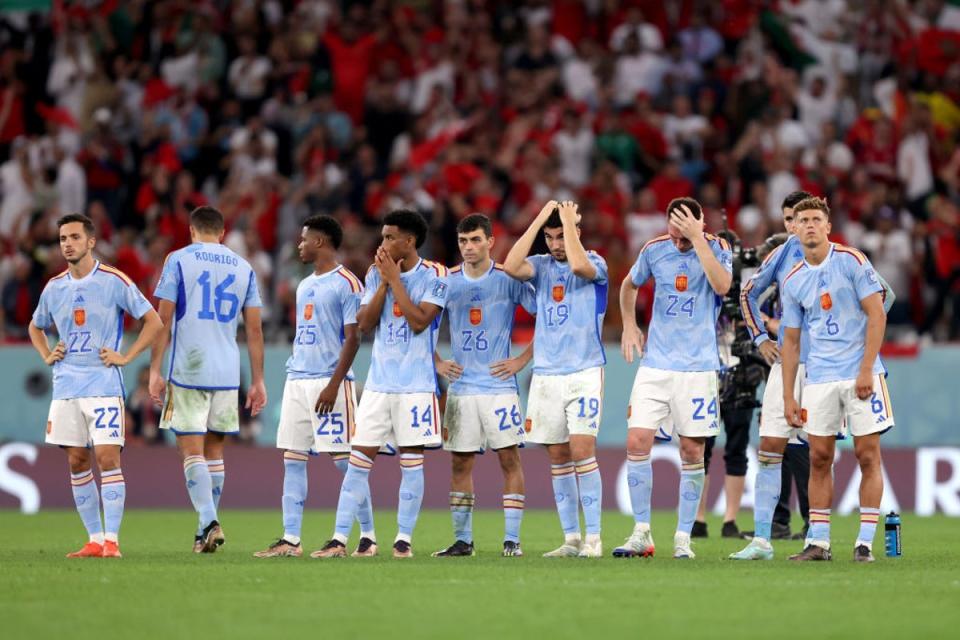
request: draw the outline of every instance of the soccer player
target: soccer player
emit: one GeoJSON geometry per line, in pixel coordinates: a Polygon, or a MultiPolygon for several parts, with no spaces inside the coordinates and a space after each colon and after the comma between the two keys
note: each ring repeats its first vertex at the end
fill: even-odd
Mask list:
{"type": "Polygon", "coordinates": [[[784,416],[789,424],[805,430],[811,447],[810,506],[811,523],[804,550],[789,559],[801,561],[830,561],[830,511],[833,495],[832,469],[836,435],[844,421],[854,440],[854,449],[862,475],[860,487],[860,530],[854,546],[854,561],[873,562],[872,547],[883,489],[880,444],[880,434],[893,427],[894,421],[885,379],[885,369],[879,357],[886,321],[882,297],[883,289],[870,262],[859,251],[829,241],[829,207],[821,198],[809,198],[796,205],[796,231],[802,243],[804,258],[785,278],[782,292],[784,340],[782,354],[784,416]],[[810,336],[801,406],[793,392],[799,368],[801,332],[810,336]]]}
{"type": "MultiPolygon", "coordinates": [[[[282,402],[276,446],[284,451],[284,479],[282,503],[284,534],[266,549],[255,553],[254,557],[302,556],[300,539],[304,505],[307,495],[307,462],[311,453],[330,452],[338,469],[346,473],[350,449],[349,440],[356,412],[352,365],[360,343],[356,317],[363,289],[361,282],[353,273],[337,262],[337,251],[342,241],[343,231],[337,220],[325,214],[308,218],[304,223],[298,250],[302,262],[314,265],[313,273],[298,285],[296,296],[297,323],[292,355],[286,363],[287,375],[282,402]]],[[[373,556],[378,554],[369,494],[361,504],[358,513],[362,538],[353,556],[373,556]]]]}
{"type": "Polygon", "coordinates": [[[423,450],[442,446],[434,354],[439,321],[447,296],[446,267],[420,258],[418,250],[426,239],[428,229],[426,221],[416,211],[400,209],[389,213],[383,220],[381,245],[377,249],[374,263],[368,271],[357,320],[362,333],[376,329],[370,369],[359,405],[348,468],[342,484],[338,503],[334,536],[313,557],[341,557],[346,555],[346,544],[352,524],[363,502],[369,499],[369,474],[378,451],[392,435],[399,449],[402,475],[398,507],[398,532],[393,547],[394,558],[412,558],[412,536],[419,513],[424,491],[423,450]]]}
{"type": "Polygon", "coordinates": [[[727,241],[704,232],[702,208],[693,198],[676,198],[668,204],[668,234],[646,242],[619,291],[623,321],[622,352],[627,362],[632,364],[635,354],[641,357],[628,408],[628,482],[635,522],[633,533],[612,553],[616,557],[653,556],[654,544],[650,527],[650,508],[653,478],[650,454],[659,425],[671,421],[678,436],[682,468],[679,487],[678,523],[674,539],[674,558],[695,558],[689,539],[704,485],[704,438],[719,434],[718,387],[717,372],[720,368],[716,327],[721,298],[728,292],[732,281],[732,255],[727,241]],[[637,289],[652,277],[656,283],[653,313],[645,352],[643,335],[636,322],[637,289]]]}
{"type": "Polygon", "coordinates": [[[534,341],[534,374],[530,386],[526,421],[527,441],[545,445],[550,459],[555,500],[565,538],[564,543],[544,557],[598,557],[602,556],[601,529],[602,483],[595,453],[602,413],[603,367],[606,361],[600,335],[606,309],[608,282],[606,262],[599,255],[585,250],[580,240],[579,214],[576,203],[549,201],[511,249],[504,264],[504,270],[515,279],[532,282],[536,294],[537,310],[534,341]],[[535,239],[542,231],[550,254],[528,256],[535,239]],[[586,528],[586,538],[581,540],[578,503],[582,504],[586,528]]]}
{"type": "MultiPolygon", "coordinates": [[[[795,228],[795,206],[812,195],[799,190],[788,195],[782,205],[784,225],[789,236],[785,242],[770,253],[742,290],[740,298],[741,310],[748,330],[763,357],[771,366],[763,395],[760,426],[759,469],[755,480],[754,535],[750,543],[742,550],[729,556],[733,560],[768,560],[773,558],[774,552],[771,543],[773,518],[781,491],[782,465],[786,456],[797,456],[799,464],[809,466],[809,457],[801,429],[793,428],[784,417],[782,384],[783,380],[780,354],[783,338],[779,318],[767,318],[760,311],[759,299],[772,284],[782,293],[784,280],[798,262],[803,261],[803,248],[795,228]],[[776,343],[770,339],[768,332],[778,335],[776,343]],[[791,442],[798,446],[787,446],[791,442]]],[[[794,394],[799,402],[802,396],[804,369],[809,349],[809,335],[801,329],[798,369],[794,394]]],[[[882,279],[877,277],[886,291],[885,306],[893,303],[894,296],[882,279]]]]}
{"type": "Polygon", "coordinates": [[[78,512],[89,536],[89,541],[78,551],[68,554],[68,558],[100,557],[121,558],[118,539],[125,501],[125,483],[120,466],[121,452],[124,442],[124,388],[121,369],[149,346],[161,328],[161,319],[148,301],[127,276],[95,259],[92,252],[97,242],[94,223],[83,214],[68,214],[58,220],[60,248],[69,268],[50,280],[44,288],[29,326],[29,334],[33,345],[48,366],[53,367],[53,395],[48,418],[45,441],[65,449],[70,469],[72,490],[78,512]],[[124,312],[144,321],[140,334],[125,355],[118,352],[123,335],[124,312]],[[101,474],[101,489],[99,495],[92,470],[90,444],[101,474]],[[45,330],[55,328],[59,338],[54,350],[50,349],[45,330]],[[103,502],[103,521],[100,512],[101,497],[103,502]]]}
{"type": "Polygon", "coordinates": [[[444,449],[451,452],[452,472],[450,503],[455,539],[451,546],[432,555],[438,557],[473,556],[472,515],[475,496],[472,477],[475,454],[487,447],[496,451],[504,477],[503,502],[505,529],[502,556],[522,557],[519,535],[524,505],[524,481],[518,448],[523,441],[524,432],[516,375],[532,359],[532,344],[516,357],[510,358],[511,334],[516,306],[521,305],[531,313],[537,313],[533,286],[508,277],[501,266],[490,259],[490,252],[495,242],[490,220],[482,214],[472,214],[461,220],[457,226],[458,242],[463,264],[450,270],[446,308],[451,334],[452,360],[437,360],[438,372],[450,380],[443,424],[444,449]]]}
{"type": "Polygon", "coordinates": [[[149,388],[152,399],[159,404],[163,398],[160,428],[174,431],[182,460],[188,494],[200,519],[194,542],[194,552],[213,553],[225,540],[217,515],[225,477],[223,453],[226,435],[239,432],[238,392],[240,379],[239,351],[236,340],[239,317],[243,316],[251,369],[251,383],[247,395],[246,407],[256,416],[266,403],[263,369],[264,351],[260,309],[262,305],[254,271],[246,261],[221,243],[224,232],[224,219],[218,209],[203,205],[190,214],[191,244],[168,255],[154,295],[159,299],[159,313],[165,324],[152,350],[149,388]],[[161,367],[167,347],[172,341],[166,383],[161,375],[161,367]]]}

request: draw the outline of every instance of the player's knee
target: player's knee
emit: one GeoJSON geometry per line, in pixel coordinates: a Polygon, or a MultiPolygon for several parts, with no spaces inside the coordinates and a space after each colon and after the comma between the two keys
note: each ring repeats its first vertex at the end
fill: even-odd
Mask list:
{"type": "Polygon", "coordinates": [[[575,440],[571,439],[570,448],[570,456],[573,461],[583,460],[594,456],[596,451],[596,445],[595,440],[591,437],[575,440]]]}
{"type": "Polygon", "coordinates": [[[680,445],[680,453],[681,459],[685,462],[698,462],[704,459],[705,443],[703,438],[681,438],[680,445]]]}
{"type": "Polygon", "coordinates": [[[776,438],[767,436],[763,436],[761,438],[759,450],[761,451],[783,455],[786,449],[788,441],[786,438],[776,438]]]}
{"type": "Polygon", "coordinates": [[[547,448],[551,465],[560,465],[572,462],[571,449],[568,444],[558,444],[556,445],[548,445],[547,448]]]}
{"type": "Polygon", "coordinates": [[[649,455],[652,448],[655,431],[646,429],[633,428],[628,430],[627,443],[627,448],[628,452],[641,455],[649,455]]]}
{"type": "Polygon", "coordinates": [[[878,447],[858,448],[855,452],[861,471],[879,469],[881,462],[880,448],[878,447]]]}
{"type": "Polygon", "coordinates": [[[470,473],[472,469],[473,455],[453,454],[452,457],[452,472],[454,476],[462,476],[470,473]]]}
{"type": "Polygon", "coordinates": [[[90,470],[91,466],[89,453],[86,449],[72,448],[67,450],[68,463],[71,473],[75,474],[85,472],[90,470]]]}
{"type": "Polygon", "coordinates": [[[497,452],[501,469],[504,474],[509,474],[518,472],[521,469],[519,455],[518,451],[516,447],[509,447],[509,448],[498,450],[497,452]]]}
{"type": "Polygon", "coordinates": [[[834,457],[832,451],[817,449],[811,449],[810,454],[810,463],[812,469],[821,470],[828,469],[832,467],[834,457]]]}
{"type": "Polygon", "coordinates": [[[97,463],[101,472],[114,470],[120,467],[120,451],[111,451],[109,452],[97,452],[97,463]]]}

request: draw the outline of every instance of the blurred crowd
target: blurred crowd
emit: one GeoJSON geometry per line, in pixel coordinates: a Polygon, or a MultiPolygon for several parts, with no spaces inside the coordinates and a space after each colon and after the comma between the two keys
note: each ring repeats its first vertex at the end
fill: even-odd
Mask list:
{"type": "MultiPolygon", "coordinates": [[[[455,222],[473,211],[493,217],[500,258],[547,199],[576,199],[581,207],[584,244],[606,256],[614,283],[622,279],[643,242],[665,231],[664,207],[673,196],[694,195],[704,204],[709,230],[733,229],[749,247],[782,228],[779,203],[792,190],[803,189],[829,198],[835,238],[865,250],[899,297],[888,322],[902,340],[958,339],[960,329],[960,3],[940,0],[430,0],[347,2],[320,0],[53,1],[46,12],[0,11],[0,332],[6,340],[21,340],[45,280],[64,268],[53,222],[63,212],[86,211],[99,227],[98,253],[152,293],[166,252],[189,243],[188,212],[201,203],[215,204],[228,218],[227,244],[250,261],[260,278],[268,337],[281,342],[292,330],[296,281],[306,273],[295,252],[302,219],[316,211],[337,215],[346,229],[342,260],[360,276],[370,264],[383,213],[403,205],[424,212],[433,230],[423,254],[451,265],[457,262],[455,222]]],[[[619,327],[618,305],[610,304],[607,325],[619,327]]]]}

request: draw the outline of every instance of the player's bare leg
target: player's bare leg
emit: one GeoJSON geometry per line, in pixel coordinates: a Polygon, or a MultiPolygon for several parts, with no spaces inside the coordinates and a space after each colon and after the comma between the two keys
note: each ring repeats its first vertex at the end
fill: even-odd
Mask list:
{"type": "Polygon", "coordinates": [[[579,491],[576,478],[576,471],[571,452],[570,443],[546,444],[547,452],[550,460],[553,486],[558,513],[565,538],[564,543],[556,549],[545,554],[544,557],[576,557],[580,551],[582,542],[579,519],[579,491]]]}
{"type": "Polygon", "coordinates": [[[463,557],[475,555],[472,532],[472,518],[475,499],[472,474],[475,461],[475,453],[451,452],[451,484],[449,502],[453,523],[454,535],[454,543],[445,549],[432,553],[433,557],[463,557]]]}
{"type": "Polygon", "coordinates": [[[125,500],[125,483],[120,466],[121,454],[121,447],[117,445],[100,445],[94,447],[94,452],[101,475],[101,493],[104,515],[104,535],[103,558],[121,558],[118,537],[123,515],[125,500]]]}
{"type": "Polygon", "coordinates": [[[862,477],[860,487],[860,513],[861,519],[860,530],[855,544],[854,559],[859,562],[873,562],[872,543],[879,517],[879,513],[883,490],[883,477],[879,433],[854,437],[854,449],[861,471],[862,477]]]}
{"type": "Polygon", "coordinates": [[[520,544],[519,535],[524,507],[525,486],[518,446],[513,446],[496,450],[504,478],[503,503],[505,522],[505,537],[502,555],[506,557],[521,557],[523,553],[520,544]]]}
{"type": "Polygon", "coordinates": [[[195,509],[198,513],[203,527],[200,551],[206,553],[212,553],[225,542],[224,533],[218,521],[214,499],[212,482],[205,455],[205,435],[177,435],[177,447],[183,461],[188,493],[195,509]]]}
{"type": "Polygon", "coordinates": [[[354,446],[342,484],[337,507],[335,532],[334,537],[327,541],[322,548],[310,554],[312,558],[333,558],[346,556],[346,543],[360,505],[369,493],[369,474],[380,447],[362,447],[354,446]]]}
{"type": "Polygon", "coordinates": [[[103,528],[100,513],[99,496],[91,465],[91,455],[90,450],[84,447],[63,447],[67,454],[71,477],[72,489],[78,512],[88,533],[89,539],[82,548],[77,551],[67,554],[66,558],[79,558],[102,557],[104,540],[103,528]]]}
{"type": "Polygon", "coordinates": [[[742,550],[729,556],[733,560],[771,560],[774,555],[773,548],[770,542],[773,516],[780,493],[782,461],[789,439],[769,436],[762,436],[758,453],[759,468],[755,482],[754,536],[750,543],[742,550]]]}
{"type": "Polygon", "coordinates": [[[655,438],[656,428],[628,428],[627,447],[628,484],[635,523],[633,531],[621,546],[614,549],[613,557],[653,557],[655,549],[650,524],[650,518],[653,478],[650,457],[655,438]]]}
{"type": "Polygon", "coordinates": [[[810,528],[803,552],[790,556],[790,560],[808,561],[831,560],[830,543],[830,513],[833,496],[833,478],[832,471],[835,449],[835,436],[809,436],[811,467],[809,484],[810,528]]]}

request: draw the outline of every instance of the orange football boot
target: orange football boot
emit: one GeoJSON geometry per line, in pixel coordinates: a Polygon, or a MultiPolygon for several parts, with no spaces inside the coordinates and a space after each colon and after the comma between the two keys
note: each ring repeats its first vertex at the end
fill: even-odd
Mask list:
{"type": "Polygon", "coordinates": [[[119,549],[118,543],[110,540],[106,540],[104,544],[102,556],[104,558],[122,558],[122,555],[119,549]]]}
{"type": "Polygon", "coordinates": [[[80,550],[70,553],[65,556],[68,558],[90,558],[94,557],[98,558],[103,557],[104,551],[104,545],[91,541],[85,544],[80,550]]]}

